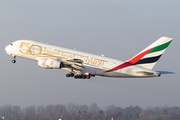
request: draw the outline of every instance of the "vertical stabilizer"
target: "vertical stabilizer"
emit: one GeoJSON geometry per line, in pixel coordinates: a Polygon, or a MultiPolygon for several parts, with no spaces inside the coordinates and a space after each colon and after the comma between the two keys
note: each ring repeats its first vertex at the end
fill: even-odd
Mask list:
{"type": "Polygon", "coordinates": [[[128,62],[132,64],[141,66],[148,69],[152,69],[162,55],[165,51],[171,42],[172,42],[173,38],[163,37],[160,38],[149,46],[135,56],[128,61],[128,62]]]}

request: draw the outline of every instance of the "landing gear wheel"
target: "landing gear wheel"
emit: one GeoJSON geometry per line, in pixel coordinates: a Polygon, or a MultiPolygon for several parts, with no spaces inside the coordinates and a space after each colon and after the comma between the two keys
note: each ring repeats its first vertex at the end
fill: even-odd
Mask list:
{"type": "Polygon", "coordinates": [[[70,74],[71,77],[74,77],[74,74],[70,74]]]}
{"type": "Polygon", "coordinates": [[[12,63],[16,63],[16,60],[12,60],[12,63]]]}
{"type": "Polygon", "coordinates": [[[78,78],[81,79],[82,79],[82,75],[79,75],[78,78]]]}
{"type": "Polygon", "coordinates": [[[66,74],[66,77],[70,77],[70,74],[66,74]]]}
{"type": "Polygon", "coordinates": [[[85,77],[83,74],[82,79],[86,79],[86,75],[85,77]]]}
{"type": "Polygon", "coordinates": [[[77,79],[90,79],[90,76],[86,77],[88,76],[82,75],[75,75],[74,78],[77,79]]]}
{"type": "Polygon", "coordinates": [[[78,79],[78,76],[76,75],[73,77],[76,79],[78,79]]]}
{"type": "Polygon", "coordinates": [[[13,58],[12,63],[16,63],[16,56],[13,56],[14,60],[13,58]]]}
{"type": "Polygon", "coordinates": [[[66,77],[74,77],[74,74],[66,74],[66,77]]]}

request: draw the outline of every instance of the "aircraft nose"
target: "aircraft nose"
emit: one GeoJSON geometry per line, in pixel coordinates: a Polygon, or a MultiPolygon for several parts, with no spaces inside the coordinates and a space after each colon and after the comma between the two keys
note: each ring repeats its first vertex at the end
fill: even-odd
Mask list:
{"type": "Polygon", "coordinates": [[[8,53],[9,55],[10,50],[10,46],[8,44],[5,48],[6,53],[8,53]]]}

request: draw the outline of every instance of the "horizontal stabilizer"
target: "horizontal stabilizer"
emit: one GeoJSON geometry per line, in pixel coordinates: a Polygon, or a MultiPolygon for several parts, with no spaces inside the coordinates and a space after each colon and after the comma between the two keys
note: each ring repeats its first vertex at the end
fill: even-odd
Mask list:
{"type": "Polygon", "coordinates": [[[175,74],[175,72],[165,71],[156,71],[162,74],[175,74]]]}
{"type": "Polygon", "coordinates": [[[148,75],[153,75],[155,73],[153,71],[149,71],[141,70],[134,70],[132,71],[139,74],[148,75]]]}

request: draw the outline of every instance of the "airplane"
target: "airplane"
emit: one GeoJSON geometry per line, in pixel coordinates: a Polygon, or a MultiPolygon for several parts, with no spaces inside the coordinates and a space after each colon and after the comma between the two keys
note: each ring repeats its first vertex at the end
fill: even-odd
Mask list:
{"type": "Polygon", "coordinates": [[[33,60],[38,62],[38,66],[42,68],[51,69],[63,69],[68,71],[68,72],[65,77],[73,77],[76,79],[90,79],[91,77],[100,76],[105,77],[128,78],[135,78],[156,77],[160,77],[162,72],[154,71],[152,69],[169,45],[172,42],[173,38],[166,37],[162,37],[153,43],[136,55],[129,60],[124,61],[115,59],[109,58],[103,55],[102,56],[98,55],[91,54],[75,50],[60,47],[30,40],[18,40],[6,46],[5,49],[6,53],[10,55],[14,58],[11,63],[16,63],[16,56],[19,57],[28,59],[33,60]]]}

